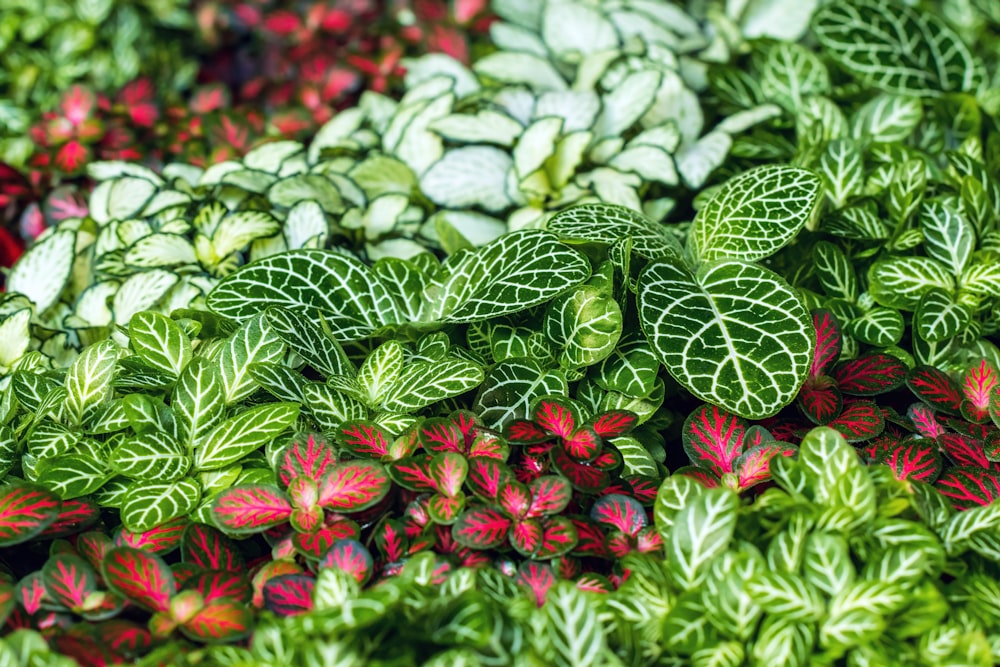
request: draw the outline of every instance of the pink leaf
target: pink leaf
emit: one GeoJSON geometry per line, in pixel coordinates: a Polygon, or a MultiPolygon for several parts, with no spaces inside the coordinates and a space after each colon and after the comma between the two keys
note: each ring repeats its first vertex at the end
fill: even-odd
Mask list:
{"type": "Polygon", "coordinates": [[[324,473],[336,463],[334,453],[326,442],[318,438],[313,434],[309,434],[304,442],[298,437],[282,451],[278,472],[281,482],[287,487],[295,477],[302,477],[315,480],[321,478],[324,473]]]}
{"type": "Polygon", "coordinates": [[[337,432],[337,443],[343,448],[362,458],[378,459],[388,456],[392,441],[391,435],[384,429],[373,422],[361,421],[350,421],[341,425],[337,432]]]}
{"type": "Polygon", "coordinates": [[[534,598],[539,608],[544,604],[548,590],[555,584],[556,580],[554,573],[550,564],[529,561],[525,561],[518,568],[515,580],[518,584],[527,588],[534,598]]]}
{"type": "Polygon", "coordinates": [[[468,509],[463,513],[452,527],[452,534],[457,542],[467,547],[475,549],[486,549],[498,546],[504,542],[512,525],[512,521],[506,514],[491,508],[468,509]]]}
{"type": "Polygon", "coordinates": [[[729,413],[714,405],[703,405],[688,416],[682,429],[682,438],[683,446],[693,464],[707,468],[717,475],[733,472],[732,463],[742,450],[742,441],[747,425],[743,419],[729,413]]]}
{"type": "Polygon", "coordinates": [[[600,523],[608,525],[629,536],[634,536],[648,523],[645,511],[641,504],[633,498],[617,494],[610,494],[602,497],[595,502],[590,511],[591,518],[600,523]]]}
{"type": "Polygon", "coordinates": [[[870,439],[880,434],[884,429],[885,425],[883,415],[875,403],[868,401],[857,401],[846,406],[838,417],[827,425],[843,435],[848,442],[858,442],[870,439]]]}
{"type": "Polygon", "coordinates": [[[333,510],[355,512],[371,506],[383,499],[391,488],[391,482],[384,468],[375,462],[361,461],[342,462],[328,472],[323,479],[320,488],[319,504],[333,510]]]}
{"type": "Polygon", "coordinates": [[[531,502],[526,512],[528,516],[534,516],[558,514],[564,510],[570,501],[572,493],[572,487],[566,478],[549,474],[533,481],[530,487],[531,502]]]}
{"type": "Polygon", "coordinates": [[[359,584],[364,585],[370,578],[373,572],[374,562],[370,552],[361,543],[354,539],[343,539],[337,541],[321,558],[318,565],[318,569],[331,568],[336,568],[348,573],[357,580],[359,584]]]}
{"type": "Polygon", "coordinates": [[[961,390],[956,382],[947,374],[931,366],[917,366],[909,371],[906,380],[906,384],[916,396],[938,410],[955,415],[960,414],[960,408],[963,397],[961,390]]]}
{"type": "Polygon", "coordinates": [[[813,324],[816,331],[816,347],[810,372],[811,378],[817,378],[827,373],[840,356],[842,348],[842,337],[840,325],[833,314],[827,310],[817,309],[812,311],[813,324]]]}
{"type": "Polygon", "coordinates": [[[175,583],[170,569],[158,556],[136,548],[124,546],[115,548],[109,551],[103,564],[104,577],[109,587],[132,602],[150,611],[163,612],[168,611],[170,599],[176,591],[175,583]]]}
{"type": "Polygon", "coordinates": [[[243,533],[261,532],[270,527],[284,523],[289,520],[293,509],[288,497],[278,488],[255,485],[244,485],[222,491],[215,499],[212,509],[213,516],[218,524],[229,531],[243,533]]]}
{"type": "Polygon", "coordinates": [[[580,420],[571,407],[554,398],[545,398],[538,401],[532,412],[532,419],[539,427],[550,434],[563,438],[568,438],[576,428],[580,420]]]}

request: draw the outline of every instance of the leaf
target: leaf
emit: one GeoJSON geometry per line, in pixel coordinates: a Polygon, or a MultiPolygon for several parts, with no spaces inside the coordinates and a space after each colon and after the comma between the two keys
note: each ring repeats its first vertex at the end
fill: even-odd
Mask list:
{"type": "Polygon", "coordinates": [[[73,231],[64,230],[53,233],[40,242],[29,247],[12,269],[6,279],[6,291],[23,294],[35,304],[37,313],[41,314],[50,309],[58,300],[71,274],[75,252],[76,235],[73,231]]]}
{"type": "Polygon", "coordinates": [[[218,366],[222,381],[226,405],[229,405],[248,396],[258,389],[250,374],[248,367],[251,363],[272,362],[279,362],[284,354],[284,345],[275,332],[273,332],[262,314],[258,314],[242,324],[239,329],[228,338],[220,353],[218,366]]]}
{"type": "Polygon", "coordinates": [[[459,544],[472,549],[487,549],[497,547],[505,541],[513,523],[507,515],[500,511],[488,508],[472,508],[465,511],[452,526],[452,535],[459,544]]]}
{"type": "Polygon", "coordinates": [[[8,547],[28,540],[41,532],[57,519],[60,506],[60,499],[49,491],[21,482],[10,482],[0,487],[0,546],[8,547]]]}
{"type": "Polygon", "coordinates": [[[326,508],[339,511],[353,512],[368,508],[383,499],[391,488],[391,482],[384,468],[375,462],[363,461],[340,462],[331,470],[326,473],[319,484],[318,504],[326,508]]]}
{"type": "Polygon", "coordinates": [[[515,576],[515,580],[519,586],[527,588],[534,599],[537,606],[541,607],[545,601],[548,592],[557,582],[551,564],[525,560],[521,563],[515,576]]]}
{"type": "Polygon", "coordinates": [[[288,520],[292,513],[293,507],[286,494],[275,487],[248,484],[224,490],[213,499],[212,515],[218,526],[229,533],[238,534],[261,532],[270,527],[282,524],[288,520]]]}
{"type": "Polygon", "coordinates": [[[250,408],[219,424],[208,433],[200,444],[195,448],[194,459],[194,469],[198,471],[215,470],[237,462],[251,452],[270,443],[293,423],[299,414],[299,405],[294,403],[273,403],[250,408]]]}
{"type": "Polygon", "coordinates": [[[778,617],[800,623],[807,623],[819,620],[824,612],[824,602],[818,590],[804,578],[792,573],[762,570],[747,583],[747,589],[754,601],[766,611],[778,617]]]}
{"type": "Polygon", "coordinates": [[[858,292],[857,277],[853,266],[848,258],[838,246],[828,241],[819,241],[813,246],[812,257],[815,265],[816,275],[825,293],[831,297],[844,298],[852,301],[856,299],[858,292]]]}
{"type": "Polygon", "coordinates": [[[559,359],[563,366],[572,368],[592,365],[607,357],[613,350],[622,334],[622,312],[616,300],[604,295],[598,287],[582,286],[552,300],[546,310],[542,327],[546,337],[562,350],[559,359]]]}
{"type": "Polygon", "coordinates": [[[940,201],[923,202],[920,212],[920,227],[923,235],[924,247],[929,256],[944,264],[955,277],[959,276],[968,263],[975,246],[975,232],[972,226],[957,208],[940,201]]]}
{"type": "Polygon", "coordinates": [[[849,321],[845,330],[860,342],[877,347],[889,347],[899,343],[904,333],[905,325],[902,315],[893,308],[886,308],[876,307],[865,312],[860,316],[849,321]]]}
{"type": "Polygon", "coordinates": [[[828,376],[820,376],[815,378],[810,377],[800,390],[797,399],[797,403],[804,415],[812,422],[818,425],[823,425],[827,424],[839,415],[843,407],[843,399],[835,381],[828,376]]]}
{"type": "Polygon", "coordinates": [[[122,522],[132,532],[142,532],[163,524],[172,519],[186,514],[196,507],[201,497],[201,487],[193,480],[185,478],[172,483],[160,483],[136,482],[125,492],[120,509],[122,522]]]}
{"type": "Polygon", "coordinates": [[[385,410],[393,412],[412,412],[446,399],[460,395],[477,387],[483,382],[484,376],[483,369],[479,364],[463,359],[448,358],[440,361],[430,362],[411,362],[407,364],[385,395],[382,406],[385,410]]]}
{"type": "Polygon", "coordinates": [[[49,558],[41,570],[45,588],[47,595],[63,606],[78,613],[88,608],[88,596],[98,591],[96,573],[90,565],[80,557],[70,554],[59,554],[49,558]]]}
{"type": "Polygon", "coordinates": [[[563,511],[569,503],[572,495],[572,488],[566,479],[555,475],[545,475],[534,480],[530,486],[530,504],[525,509],[527,516],[554,515],[563,511]]]}
{"type": "Polygon", "coordinates": [[[663,227],[641,214],[624,207],[604,204],[587,204],[563,209],[555,214],[548,222],[547,229],[557,235],[561,240],[574,244],[584,242],[598,243],[609,246],[626,237],[631,239],[632,251],[645,258],[657,258],[665,256],[681,257],[684,251],[675,236],[664,231],[663,227]]]}
{"type": "Polygon", "coordinates": [[[205,606],[190,620],[181,626],[181,632],[190,638],[209,644],[216,643],[233,642],[244,638],[253,633],[253,613],[241,603],[228,599],[221,599],[206,602],[205,606]]]}
{"type": "Polygon", "coordinates": [[[157,432],[148,432],[125,440],[111,451],[108,461],[110,468],[120,474],[136,480],[152,482],[173,482],[184,476],[191,466],[191,460],[185,447],[166,434],[157,432]]]}
{"type": "Polygon", "coordinates": [[[770,256],[789,242],[812,217],[821,192],[821,182],[814,174],[803,169],[781,166],[769,166],[749,170],[727,181],[697,214],[689,233],[689,246],[700,262],[728,259],[738,259],[751,262],[770,256]]]}
{"type": "Polygon", "coordinates": [[[961,405],[962,416],[975,423],[984,423],[989,421],[991,404],[1000,393],[1000,378],[994,365],[988,359],[982,359],[977,366],[970,368],[963,377],[962,390],[965,397],[961,405]]]}
{"type": "Polygon", "coordinates": [[[933,96],[943,92],[971,91],[978,82],[979,73],[972,55],[956,33],[939,17],[889,0],[854,0],[853,2],[822,7],[813,17],[813,32],[829,56],[869,87],[888,92],[918,96],[933,96]]]}
{"type": "Polygon", "coordinates": [[[122,527],[120,531],[116,532],[114,546],[128,546],[141,549],[148,552],[158,554],[166,554],[176,549],[181,540],[183,532],[188,523],[185,518],[177,518],[144,531],[134,532],[122,527]]]}
{"type": "Polygon", "coordinates": [[[526,418],[530,404],[540,396],[566,394],[568,390],[566,380],[561,374],[545,370],[539,363],[533,360],[521,358],[501,361],[493,366],[486,375],[477,393],[472,410],[479,414],[485,426],[496,429],[514,420],[526,418]]]}
{"type": "MultiPolygon", "coordinates": [[[[737,495],[727,488],[707,489],[696,495],[676,515],[665,537],[667,556],[667,571],[683,590],[690,590],[698,585],[706,575],[709,561],[725,551],[733,537],[736,523],[739,500],[737,495]]],[[[658,526],[662,533],[664,529],[658,526]]]]}
{"type": "Polygon", "coordinates": [[[268,579],[263,588],[263,597],[266,608],[279,617],[294,616],[308,612],[313,609],[312,599],[316,581],[314,577],[300,574],[283,574],[268,579]]]}
{"type": "Polygon", "coordinates": [[[129,336],[131,346],[142,359],[155,368],[166,372],[175,377],[179,375],[192,357],[191,343],[178,324],[164,315],[149,310],[134,314],[129,323],[129,336]]]}
{"type": "MultiPolygon", "coordinates": [[[[420,182],[421,191],[438,206],[454,209],[459,209],[477,206],[492,212],[500,212],[514,204],[506,190],[507,177],[514,164],[508,152],[490,146],[472,145],[449,150],[422,175],[420,182]]],[[[491,137],[498,137],[496,130],[491,130],[491,137]]],[[[437,124],[449,117],[437,120],[437,124]]],[[[523,130],[518,126],[517,134],[523,130]]]]}
{"type": "Polygon", "coordinates": [[[955,289],[954,278],[947,273],[945,266],[932,258],[909,256],[877,260],[868,270],[869,292],[876,302],[883,306],[911,311],[916,309],[924,293],[933,288],[939,288],[951,293],[955,289]]]}
{"type": "Polygon", "coordinates": [[[913,328],[918,336],[925,341],[934,343],[946,341],[958,335],[967,328],[971,320],[971,310],[963,304],[956,303],[950,295],[945,290],[938,288],[931,288],[925,291],[918,304],[913,317],[913,328]]]}
{"type": "Polygon", "coordinates": [[[875,462],[888,465],[893,471],[897,479],[904,480],[915,480],[929,484],[933,483],[937,479],[943,468],[942,458],[933,442],[925,439],[896,444],[886,452],[879,455],[875,462]]]}
{"type": "Polygon", "coordinates": [[[917,366],[909,371],[906,381],[907,386],[922,400],[935,408],[951,414],[959,415],[961,402],[964,398],[957,382],[944,372],[931,366],[917,366]]]}
{"type": "Polygon", "coordinates": [[[69,455],[50,461],[43,461],[36,479],[37,484],[54,492],[63,500],[69,500],[90,494],[102,486],[113,475],[105,463],[88,455],[69,455]]]}
{"type": "Polygon", "coordinates": [[[907,373],[907,368],[898,358],[882,353],[868,353],[858,358],[840,363],[831,374],[841,392],[859,396],[870,396],[888,392],[897,388],[904,383],[907,373]]]}
{"type": "Polygon", "coordinates": [[[596,521],[610,526],[626,535],[634,536],[648,524],[645,511],[641,504],[633,498],[619,494],[608,494],[598,499],[591,508],[590,517],[596,521]]]}
{"type": "Polygon", "coordinates": [[[168,610],[170,599],[175,593],[175,582],[169,567],[157,556],[135,548],[124,546],[112,549],[107,553],[102,568],[104,578],[110,588],[133,603],[153,612],[164,612],[168,610]]]}
{"type": "Polygon", "coordinates": [[[690,414],[685,421],[682,431],[682,441],[685,452],[693,464],[707,468],[719,476],[733,472],[733,461],[743,452],[743,440],[748,424],[742,419],[715,406],[703,405],[690,414]]]}
{"type": "Polygon", "coordinates": [[[652,347],[673,377],[699,398],[746,418],[761,418],[772,415],[791,401],[804,380],[812,359],[813,343],[812,324],[796,293],[775,274],[758,266],[727,260],[703,264],[695,275],[674,260],[661,260],[651,263],[640,273],[638,299],[641,326],[652,347]]]}
{"type": "Polygon", "coordinates": [[[547,591],[544,607],[546,626],[554,652],[555,664],[567,667],[578,667],[598,665],[606,650],[601,624],[595,607],[588,603],[587,597],[570,582],[560,581],[547,591]]]}
{"type": "Polygon", "coordinates": [[[186,563],[190,563],[204,570],[215,570],[233,572],[241,572],[244,568],[244,559],[235,544],[214,527],[202,524],[194,523],[186,527],[183,534],[180,548],[182,561],[186,563]]]}
{"type": "Polygon", "coordinates": [[[353,366],[338,341],[321,327],[303,314],[286,309],[276,307],[265,310],[265,321],[273,332],[292,350],[301,357],[311,366],[325,376],[353,374],[353,366]]]}
{"type": "Polygon", "coordinates": [[[78,424],[102,403],[110,398],[112,389],[111,385],[118,356],[117,348],[113,341],[107,340],[87,347],[73,362],[68,369],[65,384],[67,392],[65,405],[78,424]]]}
{"type": "Polygon", "coordinates": [[[326,552],[320,560],[318,567],[321,570],[325,568],[336,568],[350,575],[362,586],[369,580],[373,573],[374,563],[370,552],[358,540],[344,539],[336,542],[330,550],[326,552]]]}
{"type": "Polygon", "coordinates": [[[741,492],[771,479],[770,470],[771,461],[776,457],[781,456],[791,457],[797,453],[796,448],[784,443],[773,442],[751,447],[738,456],[733,463],[733,468],[736,475],[737,489],[741,492]]]}
{"type": "Polygon", "coordinates": [[[225,571],[201,571],[183,584],[184,590],[193,590],[198,592],[206,602],[227,598],[240,603],[250,603],[253,593],[250,583],[241,573],[225,571]]]}
{"type": "Polygon", "coordinates": [[[223,417],[225,409],[225,396],[222,377],[216,364],[203,357],[196,357],[180,373],[171,396],[171,407],[180,440],[186,445],[181,453],[186,455],[189,447],[201,442],[223,417]]]}

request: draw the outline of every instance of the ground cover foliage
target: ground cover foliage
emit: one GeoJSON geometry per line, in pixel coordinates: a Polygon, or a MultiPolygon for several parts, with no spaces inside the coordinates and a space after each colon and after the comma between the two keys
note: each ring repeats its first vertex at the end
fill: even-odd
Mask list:
{"type": "MultiPolygon", "coordinates": [[[[1000,165],[995,13],[990,3],[944,2],[940,15],[889,0],[841,3],[583,2],[493,0],[488,39],[451,53],[486,7],[457,3],[444,34],[415,27],[399,36],[436,52],[409,59],[398,90],[388,83],[398,55],[373,70],[346,60],[376,83],[339,113],[333,83],[279,68],[239,82],[240,95],[266,91],[268,123],[290,98],[281,77],[294,75],[306,91],[293,134],[243,150],[201,152],[162,167],[119,159],[81,162],[95,186],[87,196],[64,190],[50,225],[9,273],[0,314],[0,662],[21,665],[775,665],[993,665],[1000,659],[1000,165]]],[[[200,29],[220,41],[228,21],[304,45],[299,57],[366,3],[289,12],[266,3],[202,2],[200,29]]],[[[431,4],[414,3],[415,17],[435,15],[431,4]]],[[[344,82],[330,62],[312,68],[344,82]]]]}

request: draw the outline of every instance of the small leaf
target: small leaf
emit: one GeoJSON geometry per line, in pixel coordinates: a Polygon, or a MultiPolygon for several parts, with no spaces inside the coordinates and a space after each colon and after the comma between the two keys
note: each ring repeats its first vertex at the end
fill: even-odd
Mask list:
{"type": "Polygon", "coordinates": [[[254,485],[245,485],[222,491],[213,501],[212,514],[219,527],[227,531],[238,534],[260,532],[270,527],[282,524],[290,518],[293,508],[287,496],[277,488],[254,485]]]}
{"type": "Polygon", "coordinates": [[[226,598],[218,600],[207,602],[203,608],[191,619],[181,626],[181,632],[190,638],[207,644],[233,642],[249,636],[253,630],[253,613],[242,604],[226,598]]]}
{"type": "Polygon", "coordinates": [[[319,485],[319,493],[318,504],[329,509],[350,512],[358,511],[368,508],[383,499],[391,488],[391,482],[384,468],[377,463],[364,461],[340,462],[324,475],[319,485]]]}
{"type": "Polygon", "coordinates": [[[134,314],[129,323],[129,336],[131,345],[138,355],[153,367],[177,377],[191,359],[192,355],[191,343],[178,324],[164,315],[149,310],[134,314]]]}
{"type": "Polygon", "coordinates": [[[28,484],[15,482],[6,484],[0,487],[0,546],[6,547],[26,541],[38,534],[57,519],[61,503],[57,496],[48,491],[28,484]]]}
{"type": "Polygon", "coordinates": [[[682,431],[682,441],[685,452],[693,463],[707,468],[719,476],[733,471],[732,464],[735,459],[742,451],[743,438],[748,424],[742,419],[715,406],[703,405],[690,414],[685,421],[682,431]]]}
{"type": "Polygon", "coordinates": [[[308,612],[313,609],[312,597],[315,586],[315,577],[298,574],[283,574],[268,579],[263,588],[264,606],[273,613],[279,616],[294,616],[308,612]]]}
{"type": "Polygon", "coordinates": [[[199,471],[214,470],[236,462],[249,453],[268,444],[292,424],[299,414],[299,405],[292,403],[273,403],[250,408],[218,424],[195,449],[194,468],[199,471]]]}
{"type": "Polygon", "coordinates": [[[193,479],[184,478],[172,483],[159,483],[137,482],[130,486],[122,498],[121,511],[122,523],[131,531],[142,532],[163,524],[172,519],[185,515],[196,507],[201,497],[201,487],[193,479]]]}
{"type": "Polygon", "coordinates": [[[826,425],[843,435],[848,442],[856,442],[868,440],[880,434],[884,429],[885,425],[883,416],[881,411],[875,403],[867,401],[857,401],[846,406],[839,416],[826,425]]]}
{"type": "Polygon", "coordinates": [[[193,523],[187,526],[184,531],[181,544],[181,557],[183,562],[193,564],[205,570],[218,570],[236,572],[243,570],[244,563],[243,558],[236,545],[215,528],[204,524],[193,523]]]}
{"type": "Polygon", "coordinates": [[[635,499],[619,494],[609,494],[598,499],[591,508],[590,515],[592,519],[610,526],[630,536],[634,536],[648,524],[644,508],[635,499]]]}
{"type": "Polygon", "coordinates": [[[882,353],[869,353],[855,359],[843,362],[837,365],[831,374],[841,392],[859,396],[869,396],[888,392],[902,385],[907,377],[907,367],[898,358],[882,353]]]}
{"type": "Polygon", "coordinates": [[[63,606],[78,613],[88,609],[89,604],[88,598],[98,590],[96,573],[90,565],[80,557],[70,554],[59,554],[49,558],[42,569],[42,575],[46,592],[51,598],[63,606]]]}
{"type": "Polygon", "coordinates": [[[955,415],[960,414],[960,408],[963,397],[960,387],[948,374],[931,366],[917,366],[909,371],[906,380],[906,384],[916,396],[938,410],[955,415]]]}
{"type": "Polygon", "coordinates": [[[350,539],[336,541],[330,550],[326,552],[320,560],[318,567],[321,570],[325,568],[337,568],[347,573],[363,586],[372,576],[374,564],[371,554],[359,541],[350,539]]]}
{"type": "Polygon", "coordinates": [[[497,547],[505,541],[513,522],[502,512],[487,508],[466,509],[452,527],[452,534],[457,542],[468,548],[477,549],[487,549],[497,547]]]}
{"type": "Polygon", "coordinates": [[[125,546],[112,549],[107,553],[102,567],[104,578],[110,588],[132,602],[150,611],[163,612],[168,611],[170,599],[175,593],[175,583],[169,567],[157,556],[135,548],[125,546]]]}

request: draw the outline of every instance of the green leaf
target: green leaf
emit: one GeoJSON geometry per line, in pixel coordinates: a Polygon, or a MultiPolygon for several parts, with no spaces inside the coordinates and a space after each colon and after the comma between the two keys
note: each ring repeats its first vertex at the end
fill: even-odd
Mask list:
{"type": "Polygon", "coordinates": [[[341,391],[337,391],[322,383],[310,383],[305,385],[303,392],[309,411],[324,430],[331,431],[335,430],[342,422],[346,421],[369,418],[368,411],[365,405],[341,391]]]}
{"type": "Polygon", "coordinates": [[[994,262],[977,262],[968,267],[960,277],[960,285],[962,290],[988,298],[1000,296],[1000,266],[994,262]]]}
{"type": "Polygon", "coordinates": [[[258,387],[250,375],[248,367],[251,363],[280,361],[284,353],[284,344],[266,322],[263,313],[259,313],[242,324],[240,328],[229,337],[220,354],[219,364],[225,403],[230,405],[256,391],[258,387]]]}
{"type": "Polygon", "coordinates": [[[747,584],[747,589],[756,603],[769,613],[790,622],[803,623],[815,622],[821,618],[825,610],[824,600],[817,589],[804,578],[792,573],[762,570],[747,584]]]}
{"type": "Polygon", "coordinates": [[[565,395],[568,389],[565,377],[561,373],[545,370],[537,361],[522,358],[504,360],[493,366],[487,373],[473,403],[473,411],[479,414],[485,426],[495,429],[499,428],[513,420],[526,418],[532,402],[538,397],[548,395],[565,395]]]}
{"type": "Polygon", "coordinates": [[[910,136],[923,118],[923,106],[921,100],[917,97],[887,94],[879,94],[868,101],[856,112],[852,122],[854,137],[868,137],[875,142],[891,143],[902,142],[910,136]]]}
{"type": "Polygon", "coordinates": [[[816,532],[809,535],[806,539],[802,562],[802,572],[806,580],[828,596],[832,596],[852,583],[856,577],[856,572],[851,559],[848,543],[844,537],[829,533],[816,532]]]}
{"type": "Polygon", "coordinates": [[[671,530],[675,523],[678,513],[692,502],[694,498],[703,493],[708,488],[686,475],[672,475],[664,480],[659,488],[653,510],[654,521],[657,529],[665,540],[670,539],[671,530]]]}
{"type": "Polygon", "coordinates": [[[813,32],[830,57],[869,87],[884,91],[917,96],[933,96],[944,92],[973,90],[979,82],[980,76],[974,57],[956,33],[938,16],[889,0],[855,0],[823,6],[813,17],[813,32]]]}
{"type": "Polygon", "coordinates": [[[876,261],[868,270],[869,292],[876,302],[887,307],[913,311],[926,291],[936,287],[951,293],[955,287],[954,279],[943,264],[931,258],[912,256],[905,257],[892,257],[876,261]]]}
{"type": "Polygon", "coordinates": [[[816,175],[804,169],[782,166],[767,166],[749,170],[727,181],[697,214],[689,233],[689,247],[698,260],[704,262],[727,258],[755,261],[770,256],[789,242],[814,215],[821,192],[821,181],[816,175]]]}
{"type": "Polygon", "coordinates": [[[275,334],[284,341],[289,348],[301,357],[312,367],[326,376],[352,374],[354,369],[339,342],[319,325],[305,315],[282,308],[270,308],[265,311],[265,320],[275,334]]]}
{"type": "Polygon", "coordinates": [[[129,324],[129,335],[132,348],[146,363],[175,377],[179,375],[192,357],[191,342],[177,323],[165,315],[150,311],[142,311],[133,316],[129,324]]]}
{"type": "Polygon", "coordinates": [[[564,367],[573,368],[593,365],[608,356],[614,349],[622,333],[622,313],[617,301],[603,294],[602,290],[592,286],[582,286],[553,300],[547,308],[542,325],[546,337],[561,349],[560,361],[564,367]]]}
{"type": "Polygon", "coordinates": [[[158,432],[172,434],[175,430],[174,412],[160,400],[141,394],[129,394],[122,399],[126,416],[133,430],[139,434],[150,432],[158,432]]]}
{"type": "Polygon", "coordinates": [[[828,241],[819,241],[813,246],[812,256],[817,276],[823,289],[829,296],[847,299],[853,301],[857,298],[858,292],[857,277],[853,266],[848,258],[838,246],[828,241]]]}
{"type": "Polygon", "coordinates": [[[924,248],[930,257],[943,263],[955,277],[960,275],[970,259],[975,246],[975,232],[972,226],[958,209],[940,201],[932,201],[923,203],[920,213],[920,225],[924,240],[924,248]]]}
{"type": "Polygon", "coordinates": [[[402,347],[396,340],[390,340],[379,346],[368,355],[362,364],[357,375],[357,382],[369,405],[374,406],[380,404],[390,389],[397,381],[404,366],[404,356],[402,347]]]}
{"type": "Polygon", "coordinates": [[[65,387],[67,391],[66,406],[75,419],[76,423],[80,423],[87,415],[110,397],[112,390],[112,382],[118,357],[118,348],[112,340],[106,340],[87,347],[72,364],[67,372],[65,387]]]}
{"type": "Polygon", "coordinates": [[[801,105],[804,98],[819,95],[827,95],[830,91],[830,79],[826,68],[820,57],[805,47],[790,42],[779,42],[767,49],[766,55],[759,67],[759,81],[762,93],[767,100],[778,104],[787,110],[793,112],[801,105]]]}
{"type": "Polygon", "coordinates": [[[639,276],[638,306],[642,329],[660,360],[675,379],[702,400],[716,404],[743,417],[757,419],[773,415],[792,400],[804,380],[811,361],[814,333],[811,320],[797,293],[777,275],[762,267],[733,260],[725,260],[703,264],[695,275],[677,261],[659,260],[648,265],[639,276]]]}
{"type": "Polygon", "coordinates": [[[238,461],[251,452],[268,444],[292,425],[299,413],[299,405],[294,403],[273,403],[250,408],[218,424],[207,434],[202,442],[196,445],[194,456],[194,469],[198,471],[215,470],[238,461]]]}
{"type": "Polygon", "coordinates": [[[64,500],[69,500],[90,494],[102,486],[112,475],[106,464],[90,456],[82,455],[61,456],[45,464],[36,481],[37,484],[55,493],[64,500]]]}
{"type": "Polygon", "coordinates": [[[201,496],[201,487],[192,479],[182,479],[176,482],[157,484],[145,482],[138,482],[132,485],[124,495],[120,509],[122,522],[127,529],[135,533],[143,532],[161,525],[175,518],[185,515],[196,507],[201,496]]]}
{"type": "Polygon", "coordinates": [[[305,388],[308,382],[300,372],[281,364],[261,362],[249,365],[249,372],[254,381],[266,391],[279,400],[305,403],[305,388]]]}
{"type": "Polygon", "coordinates": [[[970,323],[972,314],[967,306],[955,302],[951,296],[944,290],[939,288],[930,288],[924,293],[919,302],[913,316],[913,329],[918,336],[925,341],[933,343],[947,341],[951,339],[966,329],[970,323]]]}
{"type": "Polygon", "coordinates": [[[586,242],[611,245],[623,238],[631,238],[631,249],[642,257],[657,258],[667,256],[682,257],[683,249],[675,236],[666,232],[663,226],[636,212],[623,207],[604,204],[586,204],[565,209],[555,214],[548,222],[547,229],[557,235],[562,240],[572,244],[586,242]]]}
{"type": "Polygon", "coordinates": [[[904,333],[905,323],[901,314],[893,308],[876,307],[849,321],[845,328],[848,333],[862,343],[878,347],[887,347],[899,343],[904,333]]]}
{"type": "Polygon", "coordinates": [[[575,586],[573,582],[561,581],[548,591],[543,609],[546,617],[546,627],[554,652],[555,664],[570,667],[601,664],[605,650],[604,635],[596,606],[587,599],[586,594],[575,586]]]}
{"type": "Polygon", "coordinates": [[[683,590],[694,589],[704,579],[710,561],[726,550],[732,540],[736,525],[739,497],[727,488],[712,488],[696,495],[675,516],[666,541],[667,561],[667,571],[683,590]]]}
{"type": "Polygon", "coordinates": [[[197,357],[182,371],[173,391],[171,405],[179,438],[185,445],[192,446],[197,442],[222,419],[225,409],[225,398],[221,374],[217,365],[202,357],[197,357]]]}
{"type": "Polygon", "coordinates": [[[635,398],[649,396],[653,391],[660,366],[655,354],[644,337],[633,334],[626,334],[608,357],[602,361],[594,378],[594,382],[604,390],[617,392],[635,398]]]}
{"type": "Polygon", "coordinates": [[[6,279],[6,290],[23,294],[34,303],[39,314],[44,313],[57,302],[70,276],[75,254],[76,234],[71,231],[56,231],[41,241],[31,246],[12,268],[6,279]]]}
{"type": "Polygon", "coordinates": [[[157,483],[176,481],[185,475],[191,466],[191,459],[186,448],[168,435],[158,432],[149,432],[127,439],[112,450],[109,459],[109,465],[115,472],[135,480],[157,483]]]}
{"type": "Polygon", "coordinates": [[[402,371],[385,394],[382,403],[383,409],[393,412],[412,412],[446,399],[458,396],[479,386],[484,380],[483,370],[478,364],[462,359],[449,358],[444,360],[429,362],[411,362],[403,367],[402,371]]]}
{"type": "Polygon", "coordinates": [[[858,142],[850,139],[837,139],[828,144],[820,159],[818,170],[823,180],[827,195],[835,207],[840,208],[846,206],[849,201],[863,192],[864,186],[864,170],[863,153],[858,142]]]}
{"type": "Polygon", "coordinates": [[[785,665],[789,667],[805,667],[813,652],[816,635],[814,624],[796,622],[780,616],[767,616],[762,623],[752,650],[755,665],[785,665]]]}

